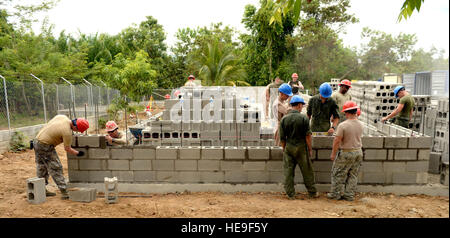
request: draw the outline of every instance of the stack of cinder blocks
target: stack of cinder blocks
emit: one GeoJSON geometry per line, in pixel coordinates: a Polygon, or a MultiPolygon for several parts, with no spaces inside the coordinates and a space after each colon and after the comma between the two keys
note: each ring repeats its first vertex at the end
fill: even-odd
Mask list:
{"type": "Polygon", "coordinates": [[[339,86],[340,80],[341,79],[332,78],[330,83],[329,83],[332,88],[333,91],[337,91],[339,86]]]}
{"type": "MultiPolygon", "coordinates": [[[[102,183],[105,177],[117,177],[119,182],[125,184],[160,183],[283,183],[283,153],[281,147],[257,146],[195,146],[187,147],[165,146],[133,146],[113,147],[109,146],[105,148],[95,147],[74,148],[86,152],[86,156],[80,157],[68,155],[69,173],[69,179],[71,183],[102,183]]],[[[419,136],[415,137],[401,136],[395,137],[373,136],[363,136],[363,150],[364,154],[363,163],[359,178],[360,184],[423,184],[427,182],[427,173],[428,169],[431,143],[431,137],[419,136]]],[[[314,136],[313,141],[313,167],[317,183],[330,183],[332,162],[330,159],[333,137],[323,136],[314,136]]],[[[297,167],[295,182],[302,183],[302,177],[299,169],[297,167]]],[[[84,140],[80,136],[78,140],[84,140]]]]}
{"type": "Polygon", "coordinates": [[[414,103],[415,101],[415,106],[413,109],[413,114],[411,120],[409,124],[409,128],[415,131],[423,133],[424,132],[423,127],[420,126],[425,122],[425,117],[427,114],[427,109],[431,104],[431,96],[429,95],[413,95],[414,103]]]}
{"type": "Polygon", "coordinates": [[[448,161],[448,157],[449,135],[449,102],[448,98],[443,98],[445,99],[440,99],[438,102],[438,111],[436,115],[435,129],[434,140],[434,151],[438,152],[442,152],[443,157],[447,158],[447,162],[448,161]]]}

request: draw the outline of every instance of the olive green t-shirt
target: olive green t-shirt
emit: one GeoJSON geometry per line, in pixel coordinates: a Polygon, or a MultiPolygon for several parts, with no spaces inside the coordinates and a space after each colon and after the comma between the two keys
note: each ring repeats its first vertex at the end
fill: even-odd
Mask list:
{"type": "Polygon", "coordinates": [[[327,98],[323,104],[319,95],[315,95],[309,100],[307,108],[307,115],[311,117],[311,130],[314,132],[326,132],[330,129],[331,125],[330,121],[332,116],[335,118],[340,118],[338,111],[338,106],[333,98],[327,98]]]}
{"type": "Polygon", "coordinates": [[[306,146],[306,136],[312,134],[309,124],[309,120],[307,116],[303,114],[296,110],[290,110],[286,116],[281,119],[279,131],[280,141],[285,141],[290,144],[295,146],[304,145],[306,146]]]}
{"type": "Polygon", "coordinates": [[[64,142],[64,146],[71,146],[72,140],[71,120],[67,116],[63,115],[57,115],[46,124],[44,128],[40,130],[36,137],[38,141],[48,145],[52,145],[56,146],[64,142]]]}
{"type": "Polygon", "coordinates": [[[415,105],[414,100],[411,95],[406,95],[401,98],[399,104],[403,104],[404,105],[402,110],[398,115],[398,117],[408,119],[410,118],[410,113],[414,106],[415,105]]]}

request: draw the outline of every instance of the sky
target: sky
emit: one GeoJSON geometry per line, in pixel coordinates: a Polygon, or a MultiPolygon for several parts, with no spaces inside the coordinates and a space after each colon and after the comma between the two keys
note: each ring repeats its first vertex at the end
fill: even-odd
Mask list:
{"type": "MultiPolygon", "coordinates": [[[[212,23],[221,22],[225,25],[230,26],[241,32],[246,32],[241,20],[244,12],[245,5],[250,4],[259,6],[259,0],[125,0],[60,0],[57,6],[45,14],[49,17],[49,22],[54,25],[54,31],[57,35],[63,30],[77,37],[79,31],[86,34],[103,33],[116,34],[133,24],[137,24],[145,20],[145,16],[151,15],[162,25],[166,33],[166,44],[172,47],[176,39],[175,34],[178,29],[188,27],[192,28],[208,26],[212,23]]],[[[340,35],[345,45],[359,47],[361,43],[360,36],[363,27],[367,27],[397,36],[401,32],[411,34],[416,34],[418,40],[416,47],[428,50],[433,46],[446,51],[445,58],[449,56],[449,0],[425,0],[419,13],[415,11],[410,19],[397,23],[397,18],[404,0],[351,0],[349,13],[353,14],[359,19],[359,23],[348,25],[345,29],[346,34],[340,35]]],[[[39,25],[34,30],[39,33],[39,25]]]]}

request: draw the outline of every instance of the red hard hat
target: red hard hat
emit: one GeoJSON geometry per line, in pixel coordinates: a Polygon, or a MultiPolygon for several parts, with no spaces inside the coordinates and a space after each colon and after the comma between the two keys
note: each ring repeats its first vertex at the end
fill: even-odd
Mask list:
{"type": "Polygon", "coordinates": [[[194,79],[196,78],[192,75],[189,75],[188,79],[192,79],[190,78],[194,79]]]}
{"type": "Polygon", "coordinates": [[[358,109],[358,107],[356,103],[352,101],[346,101],[348,102],[344,103],[342,112],[343,112],[354,109],[358,109]]]}
{"type": "Polygon", "coordinates": [[[298,79],[298,77],[297,73],[293,73],[291,77],[297,77],[298,79]]]}
{"type": "Polygon", "coordinates": [[[170,95],[168,94],[166,94],[165,97],[165,99],[170,99],[170,95]]]}
{"type": "Polygon", "coordinates": [[[109,132],[116,130],[118,128],[117,124],[113,121],[108,121],[106,124],[106,131],[109,132]]]}
{"type": "Polygon", "coordinates": [[[79,132],[83,133],[85,131],[89,128],[89,124],[87,120],[83,118],[78,118],[76,121],[76,126],[79,132]]]}
{"type": "Polygon", "coordinates": [[[360,108],[357,108],[357,116],[360,116],[361,115],[361,111],[360,108]]]}
{"type": "Polygon", "coordinates": [[[349,80],[345,79],[344,80],[343,79],[339,85],[345,85],[349,87],[350,89],[351,87],[351,82],[349,80]]]}

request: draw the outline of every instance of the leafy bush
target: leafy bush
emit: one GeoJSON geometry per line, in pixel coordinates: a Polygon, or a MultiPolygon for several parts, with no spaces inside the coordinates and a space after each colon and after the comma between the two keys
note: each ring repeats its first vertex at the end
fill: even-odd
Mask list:
{"type": "Polygon", "coordinates": [[[109,121],[105,118],[99,118],[98,120],[98,124],[100,129],[105,129],[106,127],[106,122],[109,121]]]}
{"type": "Polygon", "coordinates": [[[20,132],[16,131],[11,137],[10,142],[10,150],[14,152],[16,152],[25,151],[28,147],[28,146],[25,142],[25,137],[22,132],[20,132]]]}

